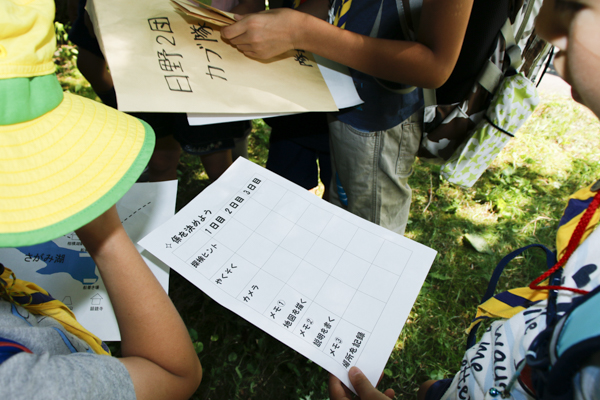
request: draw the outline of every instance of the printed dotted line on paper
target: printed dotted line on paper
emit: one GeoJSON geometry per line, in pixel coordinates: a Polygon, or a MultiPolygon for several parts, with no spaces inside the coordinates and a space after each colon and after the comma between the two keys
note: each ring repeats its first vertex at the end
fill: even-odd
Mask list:
{"type": "Polygon", "coordinates": [[[145,204],[132,213],[127,217],[123,220],[120,222],[123,223],[133,216],[134,215],[139,211],[141,210],[148,205],[152,203],[150,200],[147,204],[145,204]]]}

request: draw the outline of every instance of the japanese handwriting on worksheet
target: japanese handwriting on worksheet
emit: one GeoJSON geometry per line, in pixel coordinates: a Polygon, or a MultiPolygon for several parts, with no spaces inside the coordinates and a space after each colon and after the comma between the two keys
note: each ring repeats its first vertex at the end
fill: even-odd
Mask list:
{"type": "Polygon", "coordinates": [[[284,322],[283,321],[283,326],[289,329],[296,320],[303,309],[306,302],[302,299],[300,299],[300,301],[296,303],[294,309],[293,307],[291,311],[284,322]]]}
{"type": "Polygon", "coordinates": [[[157,52],[157,58],[159,69],[167,73],[164,76],[169,90],[181,92],[193,92],[189,82],[189,76],[185,75],[182,63],[183,55],[174,51],[176,46],[176,41],[168,17],[157,17],[148,19],[150,30],[157,33],[155,40],[162,47],[157,52]]]}
{"type": "MultiPolygon", "coordinates": [[[[246,160],[240,159],[217,182],[180,212],[161,230],[143,239],[140,245],[157,252],[156,256],[162,259],[215,300],[343,379],[353,365],[368,370],[374,376],[380,373],[373,365],[383,365],[401,327],[396,314],[399,306],[403,307],[402,316],[407,315],[427,272],[420,267],[423,262],[430,265],[435,256],[434,252],[306,194],[302,189],[246,160]],[[173,247],[164,249],[163,242],[173,247]]],[[[211,30],[197,27],[197,47],[203,62],[206,53],[210,62],[221,60],[205,50],[213,45],[211,30]]],[[[295,62],[315,64],[310,55],[297,52],[295,62]]]]}
{"type": "Polygon", "coordinates": [[[285,307],[285,303],[286,304],[284,300],[280,299],[281,300],[278,300],[276,305],[274,306],[270,312],[270,316],[272,319],[276,319],[276,314],[282,311],[282,308],[285,307]]]}
{"type": "Polygon", "coordinates": [[[310,330],[314,322],[311,318],[307,318],[302,327],[300,330],[299,334],[304,337],[306,337],[307,332],[310,330]]]}
{"type": "MultiPolygon", "coordinates": [[[[174,234],[170,235],[171,243],[166,243],[166,248],[172,248],[173,244],[177,245],[181,244],[192,235],[195,233],[198,228],[204,228],[203,232],[212,236],[219,231],[221,227],[229,221],[232,214],[243,205],[245,200],[257,189],[261,182],[261,178],[255,177],[246,184],[237,194],[218,211],[214,214],[212,210],[206,209],[199,213],[185,224],[180,226],[174,234]]],[[[202,252],[189,262],[194,268],[198,268],[204,261],[218,250],[217,243],[209,242],[205,247],[202,252]]]]}
{"type": "Polygon", "coordinates": [[[342,359],[342,364],[347,370],[351,365],[353,360],[361,346],[362,343],[365,338],[365,332],[357,332],[356,336],[353,342],[347,352],[343,360],[342,359]]]}
{"type": "Polygon", "coordinates": [[[220,277],[215,280],[215,283],[219,285],[223,284],[224,280],[229,278],[229,275],[233,274],[238,267],[232,263],[229,267],[225,267],[224,271],[221,273],[220,277]]]}
{"type": "Polygon", "coordinates": [[[218,231],[220,227],[224,225],[229,219],[229,215],[233,214],[234,211],[240,207],[243,203],[257,188],[261,181],[261,179],[255,177],[221,210],[217,214],[204,230],[208,234],[212,235],[218,231]]]}
{"type": "Polygon", "coordinates": [[[259,290],[259,287],[256,285],[252,285],[250,289],[248,289],[247,294],[243,296],[243,301],[246,302],[250,302],[254,296],[255,292],[259,290]]]}
{"type": "Polygon", "coordinates": [[[196,268],[210,257],[217,248],[217,244],[216,243],[212,243],[200,254],[194,259],[191,261],[191,265],[196,268]]]}
{"type": "Polygon", "coordinates": [[[332,323],[336,320],[328,316],[328,321],[325,321],[322,327],[318,333],[313,341],[314,345],[320,348],[321,346],[325,341],[327,335],[332,328],[332,323]]]}
{"type": "Polygon", "coordinates": [[[332,344],[329,351],[330,352],[329,354],[334,357],[336,356],[336,353],[335,352],[339,350],[343,342],[341,338],[337,337],[332,341],[332,344]]]}
{"type": "MultiPolygon", "coordinates": [[[[207,216],[212,214],[212,210],[205,210],[199,214],[195,218],[190,221],[184,226],[182,226],[178,233],[174,234],[171,238],[171,240],[175,245],[180,243],[191,234],[198,228],[200,227],[203,222],[207,220],[207,216]]],[[[166,247],[170,248],[169,246],[166,247]]]]}
{"type": "Polygon", "coordinates": [[[200,43],[195,43],[199,49],[204,51],[207,61],[207,71],[206,75],[210,76],[211,79],[218,78],[227,81],[224,69],[218,66],[219,62],[223,58],[216,52],[208,47],[211,42],[218,42],[218,40],[211,37],[213,33],[213,29],[204,23],[201,25],[191,25],[191,34],[194,36],[194,40],[200,43]]]}

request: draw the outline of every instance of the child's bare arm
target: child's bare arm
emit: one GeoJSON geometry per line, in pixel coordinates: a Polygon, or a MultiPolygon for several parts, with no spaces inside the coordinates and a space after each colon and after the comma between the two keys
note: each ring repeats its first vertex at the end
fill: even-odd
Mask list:
{"type": "MultiPolygon", "coordinates": [[[[352,68],[376,77],[421,87],[436,88],[443,84],[451,74],[459,54],[472,6],[473,0],[424,0],[417,42],[373,38],[343,30],[309,14],[288,9],[277,9],[244,17],[237,23],[222,29],[222,36],[230,40],[232,44],[249,56],[261,59],[267,59],[292,49],[303,49],[341,63],[352,68]]],[[[327,0],[314,0],[308,5],[316,6],[327,0]]]]}
{"type": "Polygon", "coordinates": [[[96,263],[106,286],[116,315],[122,339],[122,361],[130,373],[138,399],[188,399],[199,385],[202,374],[201,366],[193,347],[184,323],[167,295],[141,257],[126,233],[114,206],[95,220],[76,231],[88,251],[96,263]]]}

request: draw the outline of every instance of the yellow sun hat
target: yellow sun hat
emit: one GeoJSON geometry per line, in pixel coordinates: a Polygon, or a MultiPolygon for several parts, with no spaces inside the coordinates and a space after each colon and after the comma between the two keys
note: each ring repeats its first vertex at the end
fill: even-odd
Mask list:
{"type": "Polygon", "coordinates": [[[92,100],[63,92],[54,71],[53,55],[56,48],[54,21],[54,0],[0,0],[0,108],[0,247],[27,246],[49,241],[79,228],[96,218],[117,202],[135,182],[147,164],[154,149],[154,133],[146,123],[92,100]]]}

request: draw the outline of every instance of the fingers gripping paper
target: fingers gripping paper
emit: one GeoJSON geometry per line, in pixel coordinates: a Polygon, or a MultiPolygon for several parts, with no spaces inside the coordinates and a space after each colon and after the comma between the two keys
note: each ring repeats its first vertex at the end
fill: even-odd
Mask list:
{"type": "Polygon", "coordinates": [[[117,95],[119,109],[124,111],[161,112],[230,113],[333,111],[338,110],[311,53],[300,50],[292,51],[268,61],[258,61],[245,56],[235,48],[222,40],[218,27],[182,14],[174,8],[169,0],[126,1],[116,0],[88,1],[87,9],[94,23],[97,37],[109,64],[117,95]]]}

